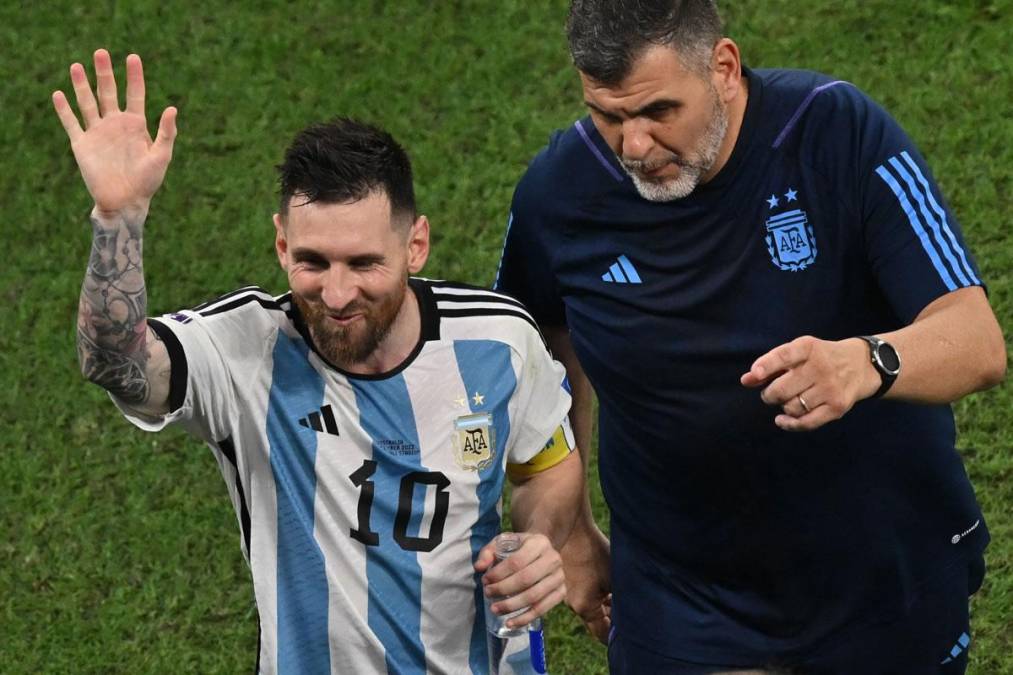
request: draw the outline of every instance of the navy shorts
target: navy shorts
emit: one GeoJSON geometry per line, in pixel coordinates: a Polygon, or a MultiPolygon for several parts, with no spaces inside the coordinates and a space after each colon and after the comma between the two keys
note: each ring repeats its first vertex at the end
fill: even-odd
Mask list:
{"type": "Polygon", "coordinates": [[[803,650],[773,655],[752,667],[694,663],[671,658],[636,642],[636,636],[624,636],[621,625],[614,625],[609,641],[608,654],[611,675],[715,675],[719,673],[766,673],[776,675],[960,675],[966,670],[970,645],[968,598],[980,587],[984,574],[984,560],[979,558],[944,576],[920,594],[908,612],[900,619],[866,624],[808,652],[803,650]]]}

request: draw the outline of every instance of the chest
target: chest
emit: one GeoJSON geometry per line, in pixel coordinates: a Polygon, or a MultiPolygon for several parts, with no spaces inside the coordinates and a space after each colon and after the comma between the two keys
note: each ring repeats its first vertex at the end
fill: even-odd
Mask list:
{"type": "Polygon", "coordinates": [[[684,373],[695,364],[706,363],[708,373],[716,367],[741,368],[772,347],[806,333],[834,340],[848,334],[851,308],[866,306],[871,284],[860,218],[852,195],[836,192],[824,178],[789,162],[771,162],[722,192],[666,204],[650,204],[633,196],[621,198],[562,228],[553,260],[573,340],[592,370],[623,364],[638,381],[671,380],[673,367],[684,373]]]}

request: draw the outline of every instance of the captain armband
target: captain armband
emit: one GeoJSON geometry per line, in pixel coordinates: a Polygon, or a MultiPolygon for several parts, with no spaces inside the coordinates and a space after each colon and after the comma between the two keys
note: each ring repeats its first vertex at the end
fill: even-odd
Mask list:
{"type": "Polygon", "coordinates": [[[575,439],[567,417],[562,422],[540,452],[525,463],[508,463],[506,468],[508,477],[512,480],[523,480],[552,467],[564,460],[575,448],[575,439]]]}

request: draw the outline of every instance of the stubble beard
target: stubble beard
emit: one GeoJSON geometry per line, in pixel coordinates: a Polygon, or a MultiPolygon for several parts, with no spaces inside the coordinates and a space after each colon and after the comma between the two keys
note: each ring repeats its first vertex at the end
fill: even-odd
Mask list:
{"type": "Polygon", "coordinates": [[[341,310],[342,315],[362,311],[364,316],[350,326],[336,326],[328,316],[329,311],[321,301],[309,301],[293,293],[293,299],[304,319],[316,348],[327,361],[341,368],[347,369],[366,360],[388,336],[403,304],[407,290],[407,279],[404,279],[397,290],[371,307],[361,302],[355,302],[341,310]]]}
{"type": "Polygon", "coordinates": [[[719,154],[726,135],[729,121],[726,108],[722,105],[716,90],[712,88],[712,111],[710,120],[691,157],[686,159],[674,154],[662,161],[626,160],[619,156],[620,162],[632,180],[637,191],[644,199],[654,202],[666,202],[681,199],[692,193],[698,185],[703,175],[711,170],[719,154]],[[655,170],[668,163],[674,163],[680,167],[679,174],[674,178],[663,180],[652,180],[641,175],[643,171],[655,170]]]}

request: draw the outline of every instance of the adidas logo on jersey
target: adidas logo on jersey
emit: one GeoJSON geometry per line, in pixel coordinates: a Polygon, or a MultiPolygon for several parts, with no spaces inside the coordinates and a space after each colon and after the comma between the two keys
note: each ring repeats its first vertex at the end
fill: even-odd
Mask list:
{"type": "Polygon", "coordinates": [[[308,414],[308,416],[298,420],[299,425],[305,427],[310,428],[318,432],[324,432],[331,435],[340,436],[333,412],[330,404],[322,406],[318,411],[314,411],[308,414]],[[323,426],[321,425],[322,420],[323,426]]]}
{"type": "Polygon", "coordinates": [[[642,283],[638,273],[626,255],[620,255],[616,262],[611,265],[608,272],[602,275],[602,280],[609,283],[627,283],[638,284],[642,283]]]}

